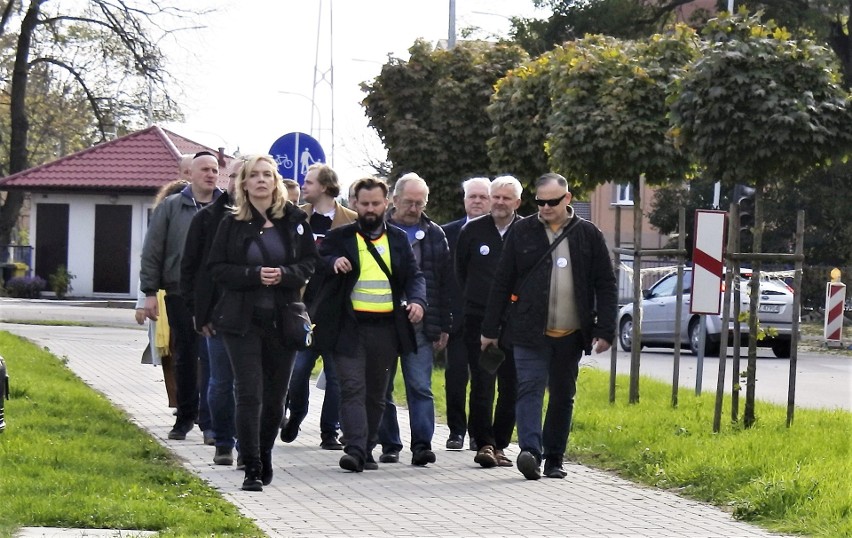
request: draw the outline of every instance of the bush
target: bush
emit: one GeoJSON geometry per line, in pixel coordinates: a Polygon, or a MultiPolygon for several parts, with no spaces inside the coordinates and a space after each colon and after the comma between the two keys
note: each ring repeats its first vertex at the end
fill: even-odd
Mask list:
{"type": "Polygon", "coordinates": [[[7,292],[10,297],[21,298],[40,298],[41,294],[46,288],[46,281],[40,277],[36,276],[30,277],[15,277],[7,281],[5,287],[7,292]]]}
{"type": "Polygon", "coordinates": [[[59,265],[54,273],[48,276],[48,278],[51,290],[56,294],[56,298],[60,299],[64,299],[69,291],[72,291],[71,281],[77,276],[67,271],[66,265],[59,265]]]}

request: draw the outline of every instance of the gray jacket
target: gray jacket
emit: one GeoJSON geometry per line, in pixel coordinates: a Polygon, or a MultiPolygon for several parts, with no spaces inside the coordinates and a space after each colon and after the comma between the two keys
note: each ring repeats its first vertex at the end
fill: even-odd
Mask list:
{"type": "MultiPolygon", "coordinates": [[[[169,196],[158,205],[152,214],[142,250],[140,276],[140,289],[147,296],[155,296],[158,289],[164,289],[170,295],[180,294],[180,281],[181,259],[188,230],[193,217],[201,207],[195,200],[189,184],[184,190],[179,193],[169,196]]],[[[212,196],[214,200],[223,192],[217,189],[212,196]]]]}

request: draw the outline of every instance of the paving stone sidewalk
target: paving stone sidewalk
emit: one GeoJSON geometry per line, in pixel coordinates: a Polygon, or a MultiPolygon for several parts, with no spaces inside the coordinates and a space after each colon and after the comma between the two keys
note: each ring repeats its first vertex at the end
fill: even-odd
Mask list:
{"type": "MultiPolygon", "coordinates": [[[[296,441],[288,445],[278,441],[274,450],[275,479],[262,493],[241,492],[242,473],[230,467],[212,465],[213,448],[202,443],[201,431],[194,429],[183,442],[166,439],[174,418],[167,407],[161,369],[139,363],[146,341],[146,331],[123,328],[97,327],[51,327],[0,323],[0,329],[26,337],[68,361],[69,368],[126,412],[133,421],[180,457],[187,469],[205,479],[271,536],[440,536],[621,537],[778,537],[757,527],[736,521],[719,509],[666,492],[637,486],[610,474],[578,465],[568,465],[568,478],[525,481],[516,468],[483,469],[473,462],[473,452],[443,450],[449,429],[438,424],[434,437],[437,462],[424,468],[409,465],[411,454],[404,450],[399,464],[380,464],[379,470],[348,474],[337,466],[341,453],[319,449],[319,416],[323,392],[312,388],[310,412],[296,441]]],[[[403,411],[399,416],[404,443],[409,439],[407,416],[403,411]]],[[[518,447],[512,446],[506,452],[514,460],[518,447]]]]}

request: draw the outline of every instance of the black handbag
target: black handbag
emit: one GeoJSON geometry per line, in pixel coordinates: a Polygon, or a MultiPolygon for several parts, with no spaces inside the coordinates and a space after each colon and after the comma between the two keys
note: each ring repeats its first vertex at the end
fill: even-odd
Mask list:
{"type": "Polygon", "coordinates": [[[281,334],[284,345],[299,350],[306,350],[313,344],[314,328],[304,303],[300,302],[290,302],[282,312],[281,320],[281,334]]]}

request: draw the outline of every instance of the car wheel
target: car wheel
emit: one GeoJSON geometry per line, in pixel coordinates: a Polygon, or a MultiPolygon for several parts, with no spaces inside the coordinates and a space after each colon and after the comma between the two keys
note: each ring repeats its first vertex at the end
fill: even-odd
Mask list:
{"type": "Polygon", "coordinates": [[[772,344],[771,348],[774,354],[778,358],[789,358],[791,355],[791,341],[787,340],[779,341],[772,344]]]}
{"type": "MultiPolygon", "coordinates": [[[[699,318],[695,318],[690,323],[688,329],[690,349],[693,355],[697,356],[699,348],[700,330],[699,318]]],[[[705,337],[704,356],[709,357],[718,356],[720,351],[720,347],[718,342],[711,342],[706,334],[705,337]]]]}
{"type": "Polygon", "coordinates": [[[619,340],[622,350],[626,352],[630,352],[632,348],[632,318],[628,317],[623,318],[620,324],[619,336],[619,340]]]}

